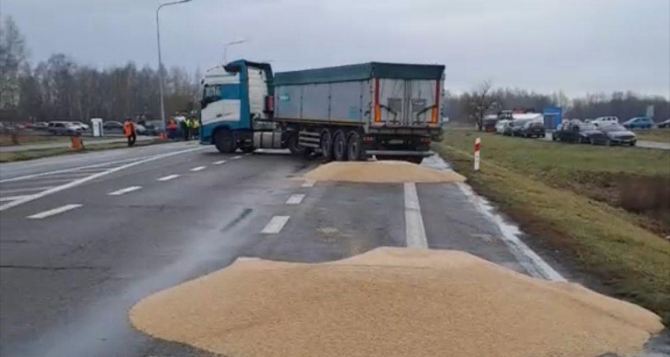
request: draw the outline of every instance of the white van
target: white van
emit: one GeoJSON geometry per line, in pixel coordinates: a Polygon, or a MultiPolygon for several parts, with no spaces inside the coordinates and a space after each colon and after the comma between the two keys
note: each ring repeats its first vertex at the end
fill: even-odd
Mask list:
{"type": "Polygon", "coordinates": [[[618,124],[619,122],[619,118],[615,116],[602,116],[604,117],[599,117],[591,121],[590,123],[594,124],[595,126],[604,125],[618,124]]]}

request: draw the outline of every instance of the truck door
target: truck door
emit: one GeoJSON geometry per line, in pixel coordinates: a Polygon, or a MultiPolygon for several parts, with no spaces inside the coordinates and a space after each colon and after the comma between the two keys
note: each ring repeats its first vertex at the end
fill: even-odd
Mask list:
{"type": "Polygon", "coordinates": [[[379,86],[379,96],[380,118],[376,123],[385,124],[391,126],[416,126],[439,125],[439,104],[441,81],[437,80],[385,79],[376,79],[376,82],[379,86]]]}

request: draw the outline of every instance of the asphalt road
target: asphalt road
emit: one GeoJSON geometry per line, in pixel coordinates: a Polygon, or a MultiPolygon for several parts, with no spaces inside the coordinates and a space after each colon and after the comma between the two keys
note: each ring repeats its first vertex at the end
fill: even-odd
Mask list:
{"type": "MultiPolygon", "coordinates": [[[[300,176],[319,162],[292,157],[284,153],[267,152],[250,155],[220,155],[214,149],[187,142],[59,157],[0,166],[0,322],[0,356],[184,356],[204,354],[180,345],[154,340],[134,330],[129,324],[126,311],[138,300],[158,290],[227,266],[239,256],[253,256],[278,260],[317,262],[348,257],[381,246],[410,246],[464,250],[524,273],[560,281],[561,275],[521,242],[518,230],[504,221],[484,200],[474,195],[467,185],[447,184],[356,184],[305,182],[300,176]]],[[[438,159],[424,163],[440,169],[449,169],[438,159]]]]}

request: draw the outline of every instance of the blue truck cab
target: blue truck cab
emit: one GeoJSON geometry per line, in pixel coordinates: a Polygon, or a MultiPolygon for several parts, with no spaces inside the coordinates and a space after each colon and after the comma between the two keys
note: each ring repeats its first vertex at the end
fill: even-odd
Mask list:
{"type": "Polygon", "coordinates": [[[201,122],[200,133],[200,144],[217,145],[217,149],[223,152],[233,152],[237,148],[247,151],[253,150],[253,130],[272,130],[274,124],[269,121],[271,114],[268,110],[268,100],[273,96],[272,85],[273,75],[270,65],[265,63],[257,63],[244,60],[236,60],[224,66],[219,66],[209,69],[202,80],[202,95],[200,117],[201,122]]]}

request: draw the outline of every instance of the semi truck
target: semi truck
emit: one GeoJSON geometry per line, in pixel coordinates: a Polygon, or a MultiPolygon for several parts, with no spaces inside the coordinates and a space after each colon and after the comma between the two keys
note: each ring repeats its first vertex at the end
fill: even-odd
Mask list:
{"type": "Polygon", "coordinates": [[[325,160],[349,161],[364,160],[373,154],[379,159],[394,159],[418,162],[430,154],[429,146],[432,140],[440,140],[442,133],[442,91],[444,80],[444,65],[401,64],[374,62],[333,67],[273,73],[270,64],[239,60],[209,69],[202,80],[200,143],[215,146],[220,152],[231,153],[237,150],[248,152],[261,148],[284,148],[297,155],[321,154],[325,160]]]}

